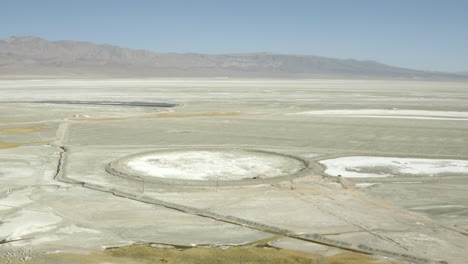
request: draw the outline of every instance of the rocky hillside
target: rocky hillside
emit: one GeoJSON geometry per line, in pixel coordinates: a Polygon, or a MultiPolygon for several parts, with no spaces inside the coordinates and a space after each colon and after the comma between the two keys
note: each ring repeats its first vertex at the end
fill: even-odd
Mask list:
{"type": "Polygon", "coordinates": [[[90,77],[242,77],[295,78],[387,78],[448,79],[467,78],[462,74],[456,74],[429,72],[394,67],[371,61],[345,60],[314,56],[298,55],[288,55],[263,53],[229,54],[213,55],[195,54],[159,53],[143,50],[128,49],[110,45],[100,45],[86,42],[68,41],[49,41],[36,37],[29,36],[25,37],[12,37],[0,41],[0,76],[90,77]]]}

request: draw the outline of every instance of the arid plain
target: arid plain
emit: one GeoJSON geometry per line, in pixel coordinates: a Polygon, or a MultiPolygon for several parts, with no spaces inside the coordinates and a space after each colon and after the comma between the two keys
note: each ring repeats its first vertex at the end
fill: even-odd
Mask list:
{"type": "Polygon", "coordinates": [[[373,263],[466,263],[468,240],[468,82],[327,80],[234,80],[221,79],[119,79],[97,80],[1,80],[0,88],[0,263],[183,263],[220,263],[219,256],[234,263],[373,263]]]}

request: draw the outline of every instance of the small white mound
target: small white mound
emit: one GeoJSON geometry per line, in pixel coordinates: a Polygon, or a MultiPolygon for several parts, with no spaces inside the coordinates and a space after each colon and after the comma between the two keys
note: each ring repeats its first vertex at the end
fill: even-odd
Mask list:
{"type": "Polygon", "coordinates": [[[444,174],[468,175],[468,160],[425,159],[403,158],[389,157],[351,156],[353,157],[344,157],[319,161],[327,167],[325,173],[334,176],[340,175],[344,177],[356,178],[377,177],[410,176],[438,176],[444,174]]]}
{"type": "Polygon", "coordinates": [[[257,177],[260,178],[270,178],[294,173],[302,169],[304,166],[300,160],[290,157],[267,153],[237,150],[233,151],[223,150],[204,150],[200,151],[178,151],[160,152],[145,154],[128,159],[121,164],[126,171],[132,171],[147,176],[185,180],[237,180],[257,177]]]}
{"type": "Polygon", "coordinates": [[[413,110],[395,109],[391,110],[381,109],[358,109],[354,110],[321,110],[301,112],[292,114],[297,115],[303,115],[326,116],[338,116],[355,117],[378,118],[390,118],[413,119],[423,119],[446,120],[468,120],[468,112],[444,111],[413,110]]]}

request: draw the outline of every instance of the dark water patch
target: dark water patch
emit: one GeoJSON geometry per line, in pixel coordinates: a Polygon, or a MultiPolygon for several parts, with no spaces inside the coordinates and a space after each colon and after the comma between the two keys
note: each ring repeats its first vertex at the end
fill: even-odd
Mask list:
{"type": "Polygon", "coordinates": [[[176,104],[160,102],[148,102],[132,101],[128,102],[118,101],[77,101],[55,100],[44,100],[42,101],[11,101],[7,103],[27,103],[50,104],[68,104],[89,105],[93,105],[116,106],[128,106],[149,107],[174,107],[178,105],[176,104]]]}

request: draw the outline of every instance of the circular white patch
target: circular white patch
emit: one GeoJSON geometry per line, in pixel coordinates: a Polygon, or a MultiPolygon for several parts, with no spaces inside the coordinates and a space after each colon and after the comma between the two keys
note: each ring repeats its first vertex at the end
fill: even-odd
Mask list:
{"type": "Polygon", "coordinates": [[[146,176],[187,180],[238,180],[250,178],[271,178],[294,173],[306,167],[303,162],[295,158],[276,154],[253,151],[235,150],[201,150],[179,151],[167,151],[142,154],[125,159],[121,164],[122,168],[126,171],[135,173],[146,176]]]}

